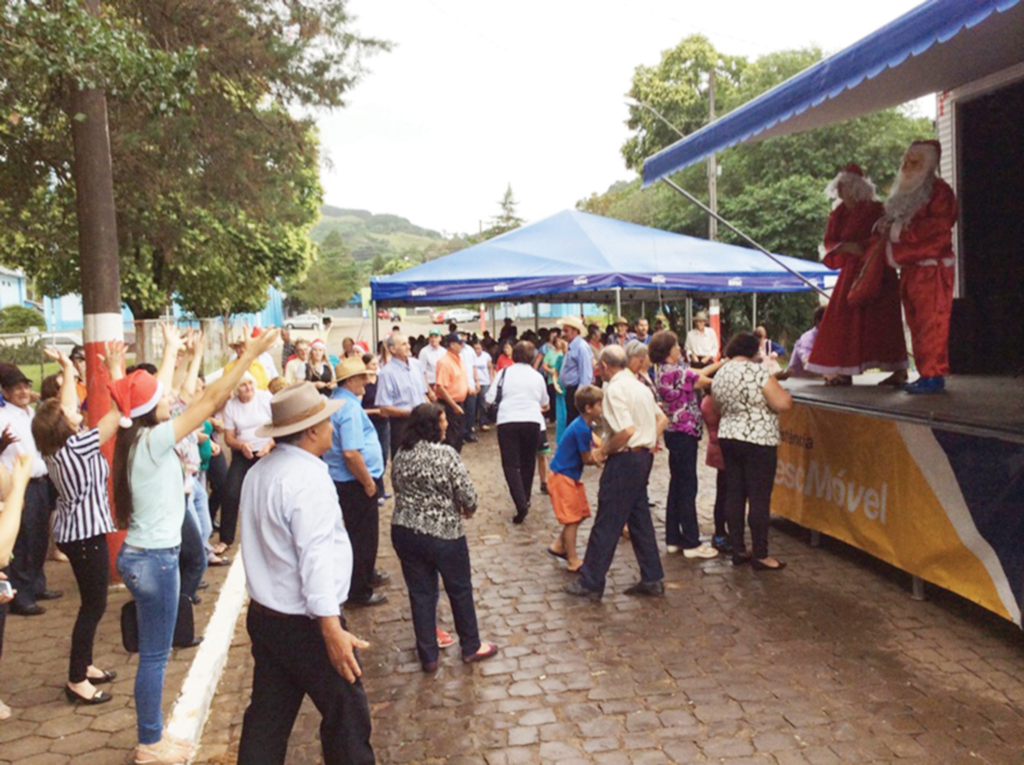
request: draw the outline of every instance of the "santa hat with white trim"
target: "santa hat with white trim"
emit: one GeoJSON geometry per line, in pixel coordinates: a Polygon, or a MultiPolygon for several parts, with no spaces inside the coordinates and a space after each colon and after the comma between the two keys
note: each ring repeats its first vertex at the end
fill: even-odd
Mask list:
{"type": "Polygon", "coordinates": [[[118,408],[122,414],[119,423],[120,427],[125,428],[131,427],[133,419],[144,415],[155,409],[163,395],[164,391],[162,383],[149,373],[144,370],[138,370],[118,380],[108,383],[108,389],[118,408]]]}

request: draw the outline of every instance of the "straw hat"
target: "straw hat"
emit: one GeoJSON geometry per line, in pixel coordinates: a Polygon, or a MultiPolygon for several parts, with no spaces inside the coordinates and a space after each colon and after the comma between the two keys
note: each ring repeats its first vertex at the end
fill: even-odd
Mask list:
{"type": "Polygon", "coordinates": [[[701,321],[708,322],[708,317],[706,313],[702,311],[700,311],[693,315],[693,322],[701,321]]]}
{"type": "Polygon", "coordinates": [[[616,325],[624,325],[628,326],[630,323],[628,319],[622,316],[619,316],[616,321],[616,325]]]}
{"type": "Polygon", "coordinates": [[[287,387],[273,396],[271,403],[272,421],[257,428],[256,433],[258,437],[278,437],[297,433],[313,426],[328,418],[342,406],[343,401],[334,399],[329,400],[322,396],[312,383],[304,381],[287,387]]]}
{"type": "Polygon", "coordinates": [[[587,329],[581,319],[575,316],[567,316],[556,321],[557,324],[563,327],[572,327],[582,334],[587,334],[587,329]]]}
{"type": "Polygon", "coordinates": [[[345,380],[358,375],[365,375],[370,373],[361,357],[355,356],[343,358],[335,368],[336,379],[339,384],[345,380]]]}

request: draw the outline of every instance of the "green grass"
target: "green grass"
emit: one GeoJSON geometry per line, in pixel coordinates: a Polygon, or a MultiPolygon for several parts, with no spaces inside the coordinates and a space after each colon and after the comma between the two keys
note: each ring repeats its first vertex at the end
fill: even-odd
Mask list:
{"type": "Polygon", "coordinates": [[[42,379],[50,375],[60,371],[60,365],[56,362],[48,361],[45,365],[41,366],[37,364],[27,365],[18,365],[21,370],[32,382],[32,387],[34,391],[39,391],[42,379]]]}

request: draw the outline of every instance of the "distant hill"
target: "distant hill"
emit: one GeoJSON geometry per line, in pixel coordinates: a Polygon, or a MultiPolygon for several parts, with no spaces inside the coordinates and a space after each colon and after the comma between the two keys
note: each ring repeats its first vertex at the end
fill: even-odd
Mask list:
{"type": "Polygon", "coordinates": [[[315,242],[321,242],[331,231],[338,231],[356,261],[368,261],[379,255],[387,261],[410,251],[422,252],[426,247],[443,239],[439,232],[414,225],[406,219],[393,214],[374,214],[368,210],[347,209],[324,205],[321,209],[321,219],[312,230],[311,236],[315,242]]]}

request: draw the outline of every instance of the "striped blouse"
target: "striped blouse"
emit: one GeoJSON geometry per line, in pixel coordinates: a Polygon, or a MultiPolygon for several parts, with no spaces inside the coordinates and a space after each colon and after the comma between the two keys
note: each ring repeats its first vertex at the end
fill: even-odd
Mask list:
{"type": "Polygon", "coordinates": [[[51,478],[57,490],[57,510],[53,528],[55,542],[65,543],[83,540],[102,534],[114,532],[107,489],[108,465],[100,449],[98,428],[93,428],[71,436],[57,453],[44,458],[51,478]]]}

